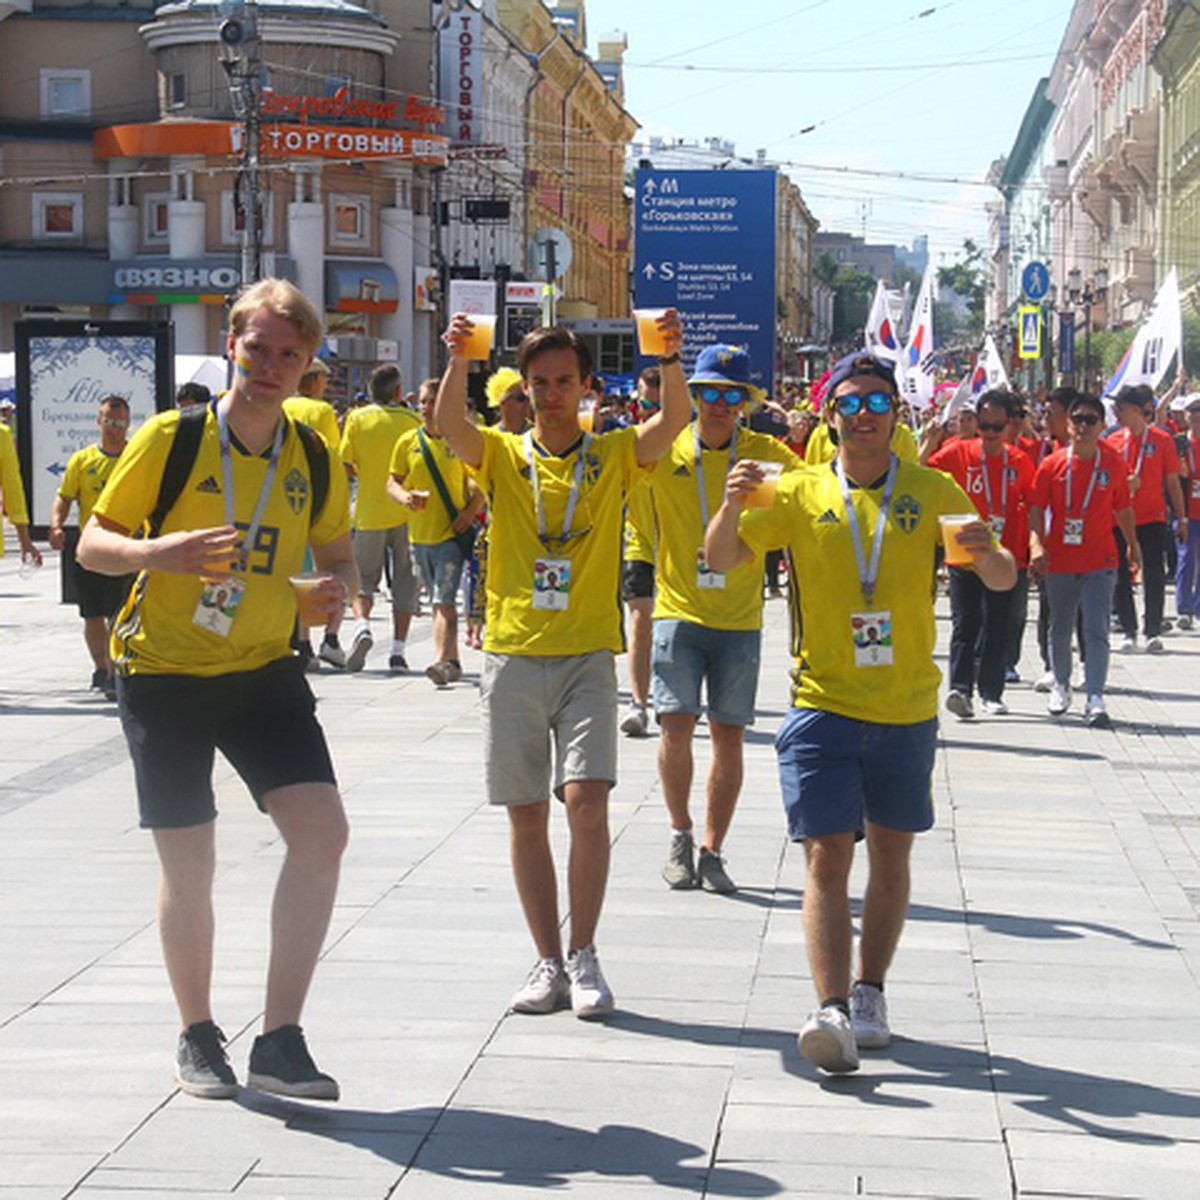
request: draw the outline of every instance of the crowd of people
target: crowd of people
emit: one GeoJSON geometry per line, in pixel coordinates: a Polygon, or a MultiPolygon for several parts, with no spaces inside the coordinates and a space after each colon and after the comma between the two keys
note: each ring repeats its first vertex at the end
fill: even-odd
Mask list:
{"type": "MultiPolygon", "coordinates": [[[[134,764],[140,824],[152,832],[161,868],[158,914],[164,959],[182,1023],[174,1068],[180,1088],[199,1097],[233,1097],[240,1086],[211,1007],[216,810],[210,774],[219,748],[279,830],[286,849],[275,896],[263,1028],[250,1053],[249,1084],[285,1095],[335,1100],[339,1084],[314,1063],[300,1021],[335,897],[348,823],[306,673],[363,670],[374,645],[372,609],[385,581],[392,618],[388,673],[409,673],[411,624],[427,601],[433,622],[426,676],[439,690],[464,683],[462,645],[482,652],[483,776],[488,801],[507,812],[513,878],[537,959],[510,1002],[513,1012],[603,1018],[616,1004],[596,947],[609,870],[608,795],[617,779],[620,737],[659,735],[657,762],[665,809],[663,881],[669,888],[727,895],[738,890],[724,852],[742,787],[744,733],[755,717],[764,602],[787,586],[792,621],[791,707],[775,738],[787,835],[805,845],[804,933],[817,1004],[798,1034],[801,1055],[827,1073],[848,1072],[891,1039],[884,983],[907,917],[913,838],[931,825],[940,673],[934,661],[936,580],[945,569],[952,619],[947,709],[961,720],[1005,714],[1005,686],[1016,680],[1030,595],[1035,595],[1049,713],[1059,718],[1072,707],[1072,642],[1081,643],[1087,723],[1104,727],[1110,625],[1117,620],[1129,651],[1139,646],[1131,581],[1141,572],[1145,650],[1161,653],[1168,552],[1177,546],[1176,621],[1187,630],[1200,614],[1200,396],[1171,411],[1144,388],[1117,395],[1115,429],[1100,398],[1062,387],[1039,409],[1008,390],[991,390],[953,415],[905,413],[891,365],[857,352],[835,362],[813,397],[770,401],[743,347],[700,346],[690,376],[681,365],[685,330],[673,309],[658,321],[666,351],[640,376],[631,410],[605,417],[587,345],[565,328],[536,328],[486,384],[487,415],[468,403],[470,318],[456,314],[444,335],[448,366],[409,397],[392,363],[371,374],[368,401],[340,417],[324,396],[320,314],[292,284],[268,279],[246,290],[231,309],[227,345],[232,384],[215,399],[182,387],[177,406],[129,434],[129,403],[112,394],[98,407],[99,440],[72,458],[51,512],[50,545],[61,550],[72,505],[80,507],[76,589],[94,686],[116,700],[134,764]],[[549,822],[556,799],[567,819],[569,917],[563,929],[549,822]],[[869,860],[855,960],[848,882],[858,840],[869,860]],[[702,720],[711,746],[701,819],[693,819],[694,742],[702,720]],[[620,714],[616,657],[627,650],[629,707],[620,714]]],[[[11,440],[0,426],[0,485],[24,553],[35,556],[11,440]]]]}

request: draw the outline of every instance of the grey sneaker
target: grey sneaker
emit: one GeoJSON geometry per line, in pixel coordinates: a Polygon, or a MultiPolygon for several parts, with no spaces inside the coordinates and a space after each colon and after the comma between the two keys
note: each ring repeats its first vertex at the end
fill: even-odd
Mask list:
{"type": "Polygon", "coordinates": [[[1145,645],[1145,649],[1147,653],[1156,654],[1160,654],[1164,652],[1164,644],[1160,636],[1155,636],[1147,639],[1145,645]]]}
{"type": "Polygon", "coordinates": [[[669,887],[676,890],[690,889],[696,886],[695,851],[693,836],[690,831],[677,831],[673,831],[667,858],[662,869],[662,877],[669,887]]]}
{"type": "Polygon", "coordinates": [[[554,958],[543,958],[537,962],[521,988],[513,997],[510,1003],[510,1012],[528,1014],[545,1014],[567,1005],[571,997],[571,985],[560,961],[554,958]]]}
{"type": "Polygon", "coordinates": [[[341,647],[335,634],[326,634],[318,652],[320,659],[336,668],[342,669],[346,667],[347,659],[345,650],[341,647]]]}
{"type": "Polygon", "coordinates": [[[374,644],[373,637],[369,629],[360,627],[354,634],[349,652],[346,656],[345,669],[350,672],[356,672],[363,669],[368,654],[374,644]]]}
{"type": "Polygon", "coordinates": [[[891,1035],[887,1014],[887,1003],[883,992],[871,985],[858,982],[853,985],[850,1001],[852,1030],[858,1047],[866,1049],[881,1049],[889,1046],[891,1035]]]}
{"type": "Polygon", "coordinates": [[[302,1029],[296,1025],[284,1025],[255,1039],[250,1056],[248,1081],[251,1086],[274,1094],[311,1099],[334,1100],[339,1099],[339,1087],[334,1079],[317,1068],[307,1048],[302,1029]]]}
{"type": "Polygon", "coordinates": [[[627,712],[620,724],[620,731],[630,737],[646,737],[649,732],[649,719],[646,706],[635,703],[631,703],[627,712]]]}
{"type": "Polygon", "coordinates": [[[612,1013],[614,1006],[614,997],[603,975],[594,947],[587,947],[570,952],[565,968],[570,984],[571,1004],[576,1017],[587,1020],[600,1018],[612,1013]]]}
{"type": "Polygon", "coordinates": [[[228,1099],[238,1095],[239,1086],[225,1050],[226,1037],[212,1020],[192,1024],[180,1035],[176,1055],[175,1078],[181,1090],[187,1094],[205,1099],[228,1099]]]}
{"type": "Polygon", "coordinates": [[[725,870],[724,861],[720,854],[701,848],[696,873],[699,885],[703,890],[720,894],[730,894],[736,892],[737,887],[725,870]]]}
{"type": "Polygon", "coordinates": [[[444,660],[443,664],[446,670],[448,682],[452,684],[460,681],[463,677],[463,672],[461,664],[458,660],[444,660]]]}
{"type": "Polygon", "coordinates": [[[812,1014],[801,1030],[798,1039],[799,1052],[804,1059],[828,1073],[837,1074],[853,1072],[859,1068],[859,1057],[854,1033],[849,1018],[839,1007],[829,1005],[812,1014]]]}
{"type": "Polygon", "coordinates": [[[439,688],[448,687],[451,681],[448,663],[440,661],[430,664],[425,670],[425,675],[439,688]]]}
{"type": "Polygon", "coordinates": [[[972,719],[975,715],[971,700],[966,694],[956,690],[951,690],[946,697],[945,708],[962,720],[972,719]]]}

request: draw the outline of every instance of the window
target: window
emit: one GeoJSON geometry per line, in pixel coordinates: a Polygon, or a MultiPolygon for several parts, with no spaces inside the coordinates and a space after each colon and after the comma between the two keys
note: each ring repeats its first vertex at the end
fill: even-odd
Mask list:
{"type": "Polygon", "coordinates": [[[41,114],[44,119],[82,119],[90,116],[90,71],[86,69],[76,69],[42,68],[40,72],[41,114]]]}
{"type": "Polygon", "coordinates": [[[170,195],[166,192],[147,193],[143,198],[142,220],[144,241],[148,243],[166,243],[168,239],[169,225],[169,211],[168,206],[170,195]]]}
{"type": "Polygon", "coordinates": [[[185,107],[187,100],[186,75],[182,72],[171,72],[167,78],[167,99],[168,107],[172,109],[179,109],[185,107]]]}
{"type": "MultiPolygon", "coordinates": [[[[238,245],[244,228],[244,217],[235,211],[233,190],[228,190],[221,193],[221,239],[223,244],[238,245]]],[[[273,219],[273,207],[269,191],[260,194],[260,207],[263,222],[262,241],[265,246],[274,244],[273,219]]]]}
{"type": "Polygon", "coordinates": [[[83,193],[34,193],[33,200],[33,237],[38,240],[77,240],[82,237],[83,193]]]}
{"type": "Polygon", "coordinates": [[[332,245],[365,245],[369,239],[369,198],[365,196],[334,194],[330,196],[330,217],[329,240],[332,245]]]}

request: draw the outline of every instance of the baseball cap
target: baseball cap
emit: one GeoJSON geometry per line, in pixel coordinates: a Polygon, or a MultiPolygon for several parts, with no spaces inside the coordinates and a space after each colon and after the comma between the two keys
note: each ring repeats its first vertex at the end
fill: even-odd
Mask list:
{"type": "Polygon", "coordinates": [[[845,356],[832,366],[825,390],[826,403],[832,402],[835,389],[843,382],[856,376],[873,376],[886,383],[893,396],[899,395],[894,372],[891,365],[863,351],[858,351],[845,356]]]}

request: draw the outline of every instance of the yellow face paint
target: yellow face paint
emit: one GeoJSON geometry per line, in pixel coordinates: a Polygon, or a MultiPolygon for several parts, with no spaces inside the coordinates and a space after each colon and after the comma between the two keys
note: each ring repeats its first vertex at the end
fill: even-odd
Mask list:
{"type": "Polygon", "coordinates": [[[235,365],[237,370],[240,375],[245,376],[249,375],[251,368],[251,364],[249,359],[240,354],[236,357],[235,365]]]}

